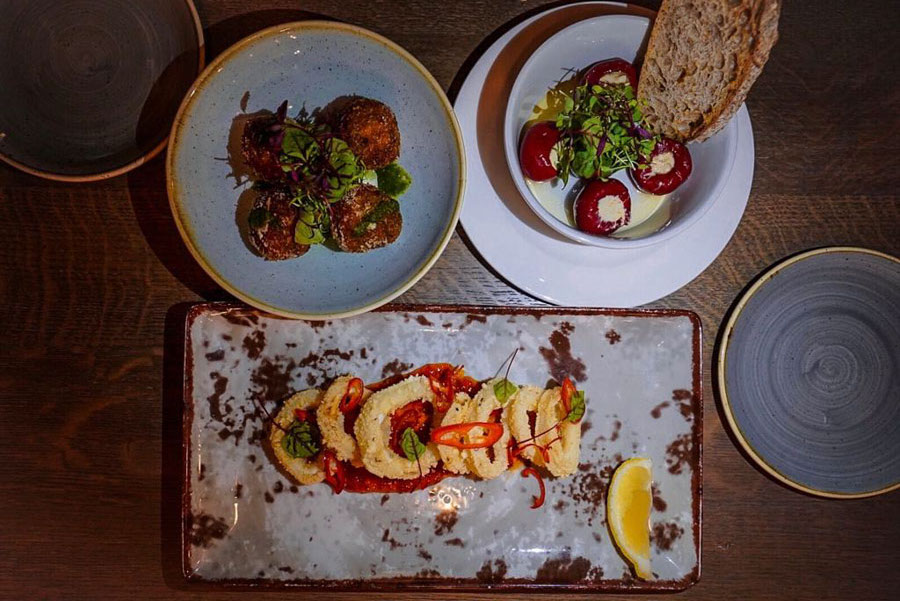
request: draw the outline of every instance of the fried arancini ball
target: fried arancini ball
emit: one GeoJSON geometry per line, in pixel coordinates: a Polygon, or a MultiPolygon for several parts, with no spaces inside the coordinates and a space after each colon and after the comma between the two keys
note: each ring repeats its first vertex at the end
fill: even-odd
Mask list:
{"type": "Polygon", "coordinates": [[[241,138],[241,154],[246,165],[258,179],[273,181],[280,181],[285,179],[285,173],[282,168],[279,158],[280,154],[280,144],[274,146],[271,142],[275,134],[269,129],[279,123],[274,115],[268,114],[255,117],[246,122],[241,138]]]}
{"type": "Polygon", "coordinates": [[[260,191],[254,202],[249,215],[249,240],[254,249],[267,260],[283,260],[301,256],[309,250],[309,246],[297,243],[294,238],[295,228],[298,218],[298,211],[291,203],[292,196],[286,188],[277,187],[260,191]]]}
{"type": "Polygon", "coordinates": [[[375,186],[363,184],[352,189],[339,201],[332,206],[332,214],[331,229],[333,237],[341,249],[347,252],[364,252],[390,244],[398,238],[402,228],[402,218],[397,201],[384,193],[375,186]],[[379,216],[379,212],[386,213],[379,216]]]}
{"type": "Polygon", "coordinates": [[[386,166],[398,158],[400,151],[400,134],[395,115],[388,106],[376,100],[365,98],[356,98],[345,107],[338,118],[338,137],[346,142],[355,155],[362,161],[366,168],[376,170],[386,166]]]}

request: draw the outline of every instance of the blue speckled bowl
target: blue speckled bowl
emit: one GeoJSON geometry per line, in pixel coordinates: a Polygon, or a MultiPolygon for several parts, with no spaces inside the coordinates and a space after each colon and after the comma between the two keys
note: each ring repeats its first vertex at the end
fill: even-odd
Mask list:
{"type": "Polygon", "coordinates": [[[465,177],[463,144],[455,116],[441,87],[418,61],[393,42],[362,28],[334,22],[308,21],[281,25],[258,32],[229,48],[202,73],[183,102],[173,126],[167,159],[168,193],[173,214],[187,246],[204,269],[229,292],[260,309],[290,317],[312,319],[344,317],[371,310],[391,300],[412,286],[435,262],[452,235],[461,206],[465,177]],[[375,98],[391,106],[397,117],[402,139],[400,162],[412,174],[413,186],[400,200],[404,224],[399,240],[389,246],[362,254],[343,253],[318,245],[301,258],[284,261],[266,261],[249,250],[238,225],[246,222],[237,201],[250,185],[229,162],[230,131],[236,117],[264,109],[274,110],[285,98],[290,102],[289,114],[325,106],[336,98],[353,95],[375,98]]]}

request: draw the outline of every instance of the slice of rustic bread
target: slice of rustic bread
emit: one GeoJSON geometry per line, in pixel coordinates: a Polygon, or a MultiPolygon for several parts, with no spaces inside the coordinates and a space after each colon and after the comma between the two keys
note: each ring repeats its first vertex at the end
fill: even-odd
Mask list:
{"type": "Polygon", "coordinates": [[[781,0],[663,0],[650,37],[639,79],[638,96],[646,101],[645,117],[652,131],[682,141],[706,139],[724,127],[743,102],[750,88],[761,71],[778,36],[777,29],[781,0]]]}

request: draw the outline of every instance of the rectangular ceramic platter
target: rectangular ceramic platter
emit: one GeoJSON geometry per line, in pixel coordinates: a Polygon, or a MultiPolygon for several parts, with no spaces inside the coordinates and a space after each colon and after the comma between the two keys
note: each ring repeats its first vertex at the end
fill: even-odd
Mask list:
{"type": "Polygon", "coordinates": [[[609,311],[590,309],[526,309],[458,307],[395,307],[348,319],[325,322],[290,321],[228,304],[205,304],[192,308],[186,322],[185,417],[184,572],[189,579],[232,584],[374,590],[420,589],[567,589],[609,591],[682,590],[699,579],[702,406],[700,395],[700,323],[694,313],[671,311],[609,311]],[[297,486],[272,463],[264,443],[264,416],[254,403],[254,396],[272,412],[290,392],[324,384],[339,375],[352,373],[370,382],[431,361],[461,364],[478,379],[490,378],[515,347],[520,348],[509,377],[514,382],[541,385],[570,375],[587,396],[579,471],[567,479],[547,479],[546,505],[534,511],[530,506],[537,482],[512,471],[488,482],[455,477],[413,494],[333,494],[327,485],[297,486]],[[654,581],[637,581],[614,547],[605,519],[605,493],[614,466],[633,455],[652,459],[655,498],[651,549],[654,581]]]}

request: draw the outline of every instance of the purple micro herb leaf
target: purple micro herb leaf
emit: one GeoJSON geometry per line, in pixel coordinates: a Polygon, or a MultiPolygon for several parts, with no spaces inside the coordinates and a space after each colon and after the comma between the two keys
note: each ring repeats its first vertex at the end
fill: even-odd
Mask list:
{"type": "Polygon", "coordinates": [[[603,135],[598,145],[598,147],[596,153],[597,157],[600,157],[607,143],[607,139],[606,135],[603,135]]]}
{"type": "Polygon", "coordinates": [[[652,134],[642,127],[636,124],[633,129],[639,136],[645,139],[648,139],[652,137],[652,134]]]}
{"type": "Polygon", "coordinates": [[[288,101],[286,99],[278,108],[275,114],[277,119],[279,123],[283,123],[286,117],[286,113],[288,105],[288,101]]]}
{"type": "Polygon", "coordinates": [[[298,174],[296,169],[290,171],[290,175],[292,180],[295,182],[299,182],[300,180],[299,174],[298,174]]]}

